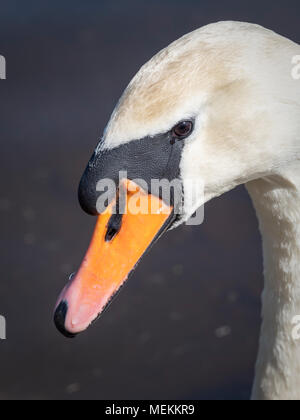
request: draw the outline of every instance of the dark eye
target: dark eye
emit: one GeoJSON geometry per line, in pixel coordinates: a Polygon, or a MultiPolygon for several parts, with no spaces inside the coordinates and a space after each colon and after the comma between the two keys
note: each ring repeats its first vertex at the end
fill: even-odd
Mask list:
{"type": "Polygon", "coordinates": [[[183,121],[179,123],[172,129],[172,133],[173,137],[178,138],[176,139],[181,139],[185,138],[190,135],[193,130],[193,122],[191,121],[183,121]]]}

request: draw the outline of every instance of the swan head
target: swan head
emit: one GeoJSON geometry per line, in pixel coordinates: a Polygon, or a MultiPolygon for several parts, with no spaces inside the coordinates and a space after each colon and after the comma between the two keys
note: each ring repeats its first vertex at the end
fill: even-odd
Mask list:
{"type": "Polygon", "coordinates": [[[131,271],[151,243],[166,230],[187,221],[199,206],[240,184],[275,173],[278,168],[288,163],[299,151],[294,143],[295,119],[300,115],[297,107],[285,101],[287,90],[293,98],[293,85],[290,71],[293,43],[259,26],[234,22],[222,22],[210,25],[185,36],[162,51],[141,68],[127,88],[118,103],[80,182],[79,197],[82,208],[87,212],[95,215],[101,213],[93,241],[97,250],[95,258],[99,258],[100,246],[109,247],[104,254],[106,260],[100,264],[107,265],[106,275],[99,266],[99,261],[88,264],[94,251],[92,246],[77,275],[60,296],[56,310],[56,323],[60,330],[69,336],[82,331],[96,318],[129,275],[119,269],[120,259],[125,253],[128,262],[134,253],[132,264],[125,268],[131,271]],[[111,215],[112,206],[116,207],[116,198],[123,190],[128,198],[130,187],[144,197],[154,197],[160,218],[146,217],[141,220],[111,215]],[[161,189],[155,190],[151,180],[175,181],[168,201],[160,193],[161,189]],[[111,180],[117,186],[107,193],[98,186],[104,180],[111,180]],[[107,213],[99,204],[104,196],[110,209],[107,213]],[[128,256],[124,250],[135,242],[135,250],[128,256]],[[133,229],[140,236],[148,237],[146,241],[134,239],[133,229]],[[109,229],[113,240],[106,241],[109,229]],[[112,279],[102,278],[111,276],[107,271],[113,272],[112,279]],[[282,127],[290,127],[289,133],[282,127]],[[91,266],[98,266],[96,272],[91,266]]]}

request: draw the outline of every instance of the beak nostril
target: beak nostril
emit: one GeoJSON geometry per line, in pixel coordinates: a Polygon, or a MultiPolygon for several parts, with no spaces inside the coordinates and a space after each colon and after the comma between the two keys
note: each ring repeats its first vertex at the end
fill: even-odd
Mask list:
{"type": "Polygon", "coordinates": [[[120,185],[117,195],[117,199],[115,208],[115,212],[110,218],[107,226],[107,230],[105,238],[105,241],[108,242],[112,241],[114,237],[118,234],[122,226],[123,215],[125,209],[124,204],[126,203],[121,203],[121,199],[120,195],[125,193],[124,192],[120,185]]]}
{"type": "Polygon", "coordinates": [[[108,242],[112,241],[114,237],[118,234],[120,230],[122,225],[122,221],[123,215],[121,214],[113,214],[110,219],[107,227],[107,231],[105,237],[105,241],[108,242]]]}
{"type": "Polygon", "coordinates": [[[68,305],[66,301],[62,301],[57,308],[54,315],[54,322],[59,332],[63,334],[65,337],[70,338],[75,338],[77,334],[73,334],[67,331],[65,327],[65,323],[66,317],[68,310],[68,305]]]}
{"type": "Polygon", "coordinates": [[[107,231],[105,238],[105,242],[111,242],[116,235],[117,234],[117,230],[113,228],[109,228],[107,231]]]}

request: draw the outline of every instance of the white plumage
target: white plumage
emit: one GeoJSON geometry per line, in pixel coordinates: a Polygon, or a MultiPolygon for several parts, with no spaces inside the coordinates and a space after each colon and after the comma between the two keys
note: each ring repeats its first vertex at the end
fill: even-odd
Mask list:
{"type": "MultiPolygon", "coordinates": [[[[101,150],[114,148],[132,140],[167,131],[179,121],[193,116],[196,122],[194,133],[186,141],[181,162],[181,176],[183,181],[201,179],[205,186],[205,194],[197,200],[200,205],[240,184],[245,183],[253,200],[258,216],[263,239],[266,286],[263,299],[263,323],[256,375],[253,391],[253,399],[300,399],[300,343],[292,338],[292,319],[300,313],[300,82],[294,75],[297,62],[295,58],[300,55],[300,46],[287,39],[257,25],[235,22],[222,22],[207,26],[183,37],[158,54],[140,70],[127,89],[118,104],[106,129],[101,150]]],[[[191,216],[192,211],[187,205],[185,219],[191,216]]]]}

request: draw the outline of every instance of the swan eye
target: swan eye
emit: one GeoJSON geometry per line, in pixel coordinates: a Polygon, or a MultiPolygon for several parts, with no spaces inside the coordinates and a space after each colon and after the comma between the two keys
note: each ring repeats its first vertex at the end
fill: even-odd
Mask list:
{"type": "Polygon", "coordinates": [[[190,135],[193,130],[194,126],[192,121],[183,121],[179,123],[172,129],[172,132],[173,138],[182,139],[183,139],[190,135]]]}

